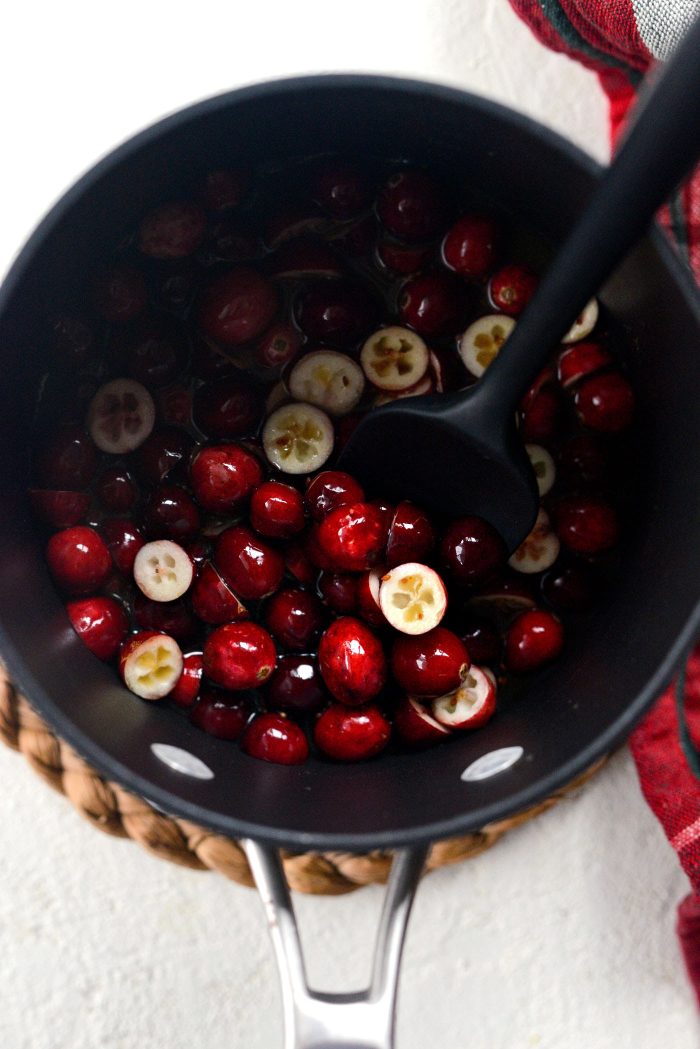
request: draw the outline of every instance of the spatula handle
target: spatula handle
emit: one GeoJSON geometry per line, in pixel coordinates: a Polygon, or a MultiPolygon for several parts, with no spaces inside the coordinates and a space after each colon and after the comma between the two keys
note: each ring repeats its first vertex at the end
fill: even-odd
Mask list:
{"type": "Polygon", "coordinates": [[[485,400],[511,415],[523,393],[545,363],[552,350],[620,260],[646,230],[656,211],[700,156],[700,17],[688,32],[673,57],[662,70],[654,70],[620,150],[546,274],[499,356],[492,362],[480,383],[485,400]]]}

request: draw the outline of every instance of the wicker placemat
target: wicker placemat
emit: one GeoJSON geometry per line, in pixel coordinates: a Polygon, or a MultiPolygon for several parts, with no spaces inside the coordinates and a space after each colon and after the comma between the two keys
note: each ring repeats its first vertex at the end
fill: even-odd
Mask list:
{"type": "MultiPolygon", "coordinates": [[[[240,884],[252,885],[252,879],[243,850],[238,843],[187,821],[165,816],[116,784],[103,778],[51,731],[12,684],[0,664],[0,737],[8,746],[21,752],[35,771],[54,788],[64,794],[79,812],[99,830],[118,837],[128,837],[159,857],[190,868],[215,870],[240,884]]],[[[369,883],[385,881],[391,865],[391,853],[375,852],[364,854],[330,852],[300,854],[284,853],[284,866],[290,886],[296,891],[314,894],[344,894],[369,883]]],[[[469,835],[434,843],[426,867],[433,869],[476,856],[491,846],[510,829],[548,809],[591,777],[604,763],[604,758],[571,783],[540,804],[469,835]]]]}

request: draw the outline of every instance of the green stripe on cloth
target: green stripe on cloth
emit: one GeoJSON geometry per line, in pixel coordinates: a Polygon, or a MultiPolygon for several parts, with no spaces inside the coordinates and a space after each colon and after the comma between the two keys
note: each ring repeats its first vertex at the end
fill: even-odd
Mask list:
{"type": "Polygon", "coordinates": [[[598,63],[614,67],[624,72],[634,87],[638,86],[642,79],[642,74],[624,62],[600,51],[587,42],[579,33],[573,25],[557,0],[538,0],[540,6],[543,13],[568,48],[577,51],[598,63]]]}

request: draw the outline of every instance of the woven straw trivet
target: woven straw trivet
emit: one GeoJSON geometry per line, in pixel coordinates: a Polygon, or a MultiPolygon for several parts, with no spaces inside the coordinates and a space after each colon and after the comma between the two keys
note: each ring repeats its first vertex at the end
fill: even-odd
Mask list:
{"type": "MultiPolygon", "coordinates": [[[[252,879],[243,850],[238,843],[184,820],[167,817],[116,784],[103,778],[51,731],[12,684],[0,663],[0,738],[10,747],[20,751],[38,774],[71,801],[75,808],[97,828],[113,836],[128,837],[159,857],[192,869],[212,869],[241,884],[252,886],[252,879]]],[[[330,852],[301,854],[283,853],[285,872],[291,888],[299,892],[314,894],[343,894],[370,883],[386,881],[391,864],[391,852],[360,854],[330,852]]],[[[426,867],[432,869],[473,857],[490,847],[509,830],[547,810],[590,778],[605,763],[603,758],[575,780],[541,803],[505,820],[490,824],[482,830],[465,836],[434,843],[426,867]]]]}

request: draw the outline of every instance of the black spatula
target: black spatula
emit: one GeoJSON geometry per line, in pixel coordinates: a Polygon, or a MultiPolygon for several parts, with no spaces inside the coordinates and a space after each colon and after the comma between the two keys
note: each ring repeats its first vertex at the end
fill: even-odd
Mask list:
{"type": "Polygon", "coordinates": [[[401,399],[365,415],[340,456],[340,466],[357,476],[369,487],[393,497],[408,498],[451,516],[474,514],[484,517],[497,528],[512,551],[531,530],[539,506],[534,474],[515,428],[515,409],[522,395],[574,320],[623,256],[647,228],[655,212],[700,155],[700,23],[699,19],[637,108],[634,121],[619,152],[497,358],[474,386],[458,393],[401,399]]]}

